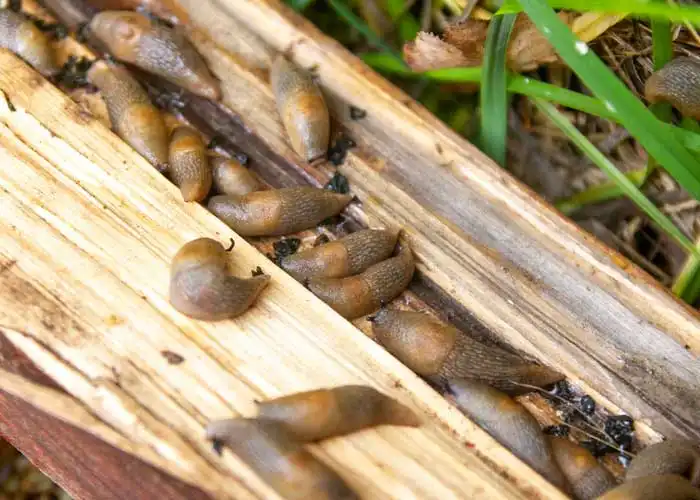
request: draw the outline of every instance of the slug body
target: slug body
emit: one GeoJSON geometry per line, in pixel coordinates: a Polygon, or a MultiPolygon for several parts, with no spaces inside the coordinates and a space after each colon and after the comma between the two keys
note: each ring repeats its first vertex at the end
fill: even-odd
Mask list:
{"type": "Polygon", "coordinates": [[[269,275],[260,275],[245,280],[227,274],[227,255],[222,245],[216,241],[208,238],[200,238],[185,244],[177,253],[173,259],[171,267],[170,302],[179,311],[189,317],[202,320],[215,321],[236,317],[246,311],[252,304],[269,281],[269,275]]]}
{"type": "Polygon", "coordinates": [[[58,67],[56,63],[54,51],[48,38],[29,18],[22,14],[13,11],[8,8],[1,8],[0,13],[0,46],[11,51],[28,63],[45,76],[51,76],[57,73],[58,67]]]}
{"type": "Polygon", "coordinates": [[[281,263],[281,267],[299,281],[303,281],[315,278],[341,278],[357,274],[364,271],[369,267],[389,257],[393,252],[398,236],[398,231],[368,229],[358,231],[338,240],[288,256],[281,263]]]}
{"type": "Polygon", "coordinates": [[[411,280],[415,269],[415,264],[412,252],[407,245],[401,245],[398,255],[373,265],[360,274],[345,278],[329,278],[313,279],[308,282],[308,288],[318,297],[347,319],[352,319],[360,317],[375,311],[399,295],[407,287],[411,280]]]}
{"type": "Polygon", "coordinates": [[[628,481],[600,496],[598,500],[700,500],[700,489],[694,487],[684,478],[677,475],[670,474],[668,475],[656,475],[641,477],[628,481]]]}
{"type": "Polygon", "coordinates": [[[90,29],[100,41],[106,45],[110,53],[115,57],[161,77],[197,95],[217,101],[221,94],[219,82],[213,77],[204,61],[196,50],[183,34],[172,28],[152,22],[148,17],[132,11],[104,11],[96,15],[90,22],[90,29]]]}
{"type": "Polygon", "coordinates": [[[271,82],[281,120],[290,140],[293,149],[301,156],[310,162],[325,155],[328,148],[330,133],[330,122],[328,109],[321,92],[308,73],[296,67],[281,54],[274,61],[271,68],[271,82]]]}
{"type": "Polygon", "coordinates": [[[212,171],[214,188],[218,192],[224,194],[238,195],[241,196],[261,189],[262,185],[250,171],[236,160],[220,157],[215,157],[210,160],[212,171]]]}
{"type": "Polygon", "coordinates": [[[690,57],[679,57],[674,59],[650,76],[645,85],[645,98],[652,103],[661,101],[668,102],[685,116],[700,120],[700,61],[690,57]]]}
{"type": "Polygon", "coordinates": [[[324,220],[338,214],[353,198],[349,195],[339,194],[327,190],[308,187],[295,187],[275,190],[257,191],[242,196],[234,195],[221,195],[212,197],[208,204],[208,208],[235,231],[242,236],[267,236],[284,235],[312,228],[324,220]]]}
{"type": "Polygon", "coordinates": [[[535,418],[521,405],[508,395],[481,382],[465,379],[450,379],[446,384],[456,407],[503,445],[553,484],[568,493],[569,489],[567,482],[553,455],[551,447],[535,418]]]}
{"type": "Polygon", "coordinates": [[[202,201],[209,193],[212,183],[212,172],[209,164],[206,147],[201,138],[195,131],[188,127],[180,126],[173,131],[169,148],[169,172],[175,184],[180,187],[184,201],[202,201]]]}
{"type": "Polygon", "coordinates": [[[426,314],[418,312],[382,309],[371,320],[376,340],[403,363],[421,376],[434,378],[440,381],[446,378],[466,378],[480,380],[510,394],[526,393],[532,389],[516,385],[520,383],[537,386],[545,386],[563,379],[562,375],[545,367],[528,362],[516,355],[494,346],[488,346],[471,338],[452,326],[443,323],[426,314]]]}
{"type": "Polygon", "coordinates": [[[626,473],[626,481],[650,475],[671,474],[676,474],[687,478],[693,486],[700,487],[700,447],[688,441],[669,439],[669,440],[652,445],[641,451],[632,461],[626,473]]]}
{"type": "Polygon", "coordinates": [[[251,468],[268,484],[284,498],[292,500],[349,500],[359,498],[333,470],[317,459],[298,442],[291,437],[278,422],[250,419],[230,419],[212,422],[206,428],[207,438],[215,442],[224,444],[251,468]]]}
{"type": "Polygon", "coordinates": [[[97,87],[105,101],[113,128],[120,137],[158,169],[161,173],[167,168],[168,158],[168,134],[162,114],[150,101],[146,92],[124,67],[100,61],[92,65],[87,74],[89,82],[97,87]]]}
{"type": "Polygon", "coordinates": [[[592,500],[617,486],[615,479],[609,471],[599,463],[593,455],[585,448],[572,442],[568,438],[550,437],[550,442],[555,459],[571,486],[574,497],[580,500],[592,500]]]}
{"type": "Polygon", "coordinates": [[[418,426],[420,422],[414,413],[405,406],[376,390],[367,386],[350,385],[329,389],[322,389],[295,394],[259,403],[259,413],[258,418],[277,421],[297,440],[308,442],[347,434],[371,427],[382,425],[418,426]]]}

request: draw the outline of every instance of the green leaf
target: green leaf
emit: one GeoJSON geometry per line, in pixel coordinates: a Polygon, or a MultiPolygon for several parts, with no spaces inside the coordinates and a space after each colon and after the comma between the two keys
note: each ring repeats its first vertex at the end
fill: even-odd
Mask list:
{"type": "Polygon", "coordinates": [[[561,129],[567,136],[587,157],[607,174],[633,202],[637,204],[644,213],[662,229],[671,236],[684,248],[694,255],[700,258],[700,253],[693,244],[673,223],[669,218],[665,215],[635,186],[633,182],[629,179],[609,160],[571,123],[567,117],[560,112],[551,104],[541,99],[536,98],[532,100],[539,110],[561,129]]]}
{"type": "Polygon", "coordinates": [[[481,81],[480,104],[481,127],[480,132],[480,146],[483,151],[501,166],[505,166],[506,156],[507,134],[508,96],[507,87],[506,50],[516,15],[510,14],[503,16],[496,16],[490,21],[485,45],[484,62],[481,81]]]}
{"type": "Polygon", "coordinates": [[[315,0],[286,0],[288,5],[290,5],[295,11],[300,12],[304,11],[307,8],[314,3],[315,0]]]}
{"type": "Polygon", "coordinates": [[[648,109],[627,88],[584,42],[577,40],[568,27],[559,18],[544,0],[520,0],[524,10],[538,29],[549,41],[564,61],[601,102],[618,118],[616,118],[659,164],[663,166],[683,187],[697,199],[700,199],[700,163],[683,145],[668,127],[664,127],[648,109]]]}
{"type": "Polygon", "coordinates": [[[691,254],[686,261],[681,271],[674,281],[672,288],[672,292],[688,303],[693,304],[697,301],[700,296],[700,259],[691,254]]]}
{"type": "Polygon", "coordinates": [[[400,54],[397,52],[380,37],[359,17],[354,14],[351,9],[340,0],[327,0],[330,5],[338,16],[364,36],[371,45],[392,56],[403,66],[406,66],[400,54]]]}
{"type": "MultiPolygon", "coordinates": [[[[583,12],[595,12],[624,14],[636,17],[645,17],[670,21],[676,23],[690,22],[695,25],[700,25],[700,8],[684,5],[668,4],[664,2],[651,2],[647,0],[550,0],[546,3],[554,8],[583,12]]],[[[526,10],[524,3],[517,0],[506,0],[498,12],[499,14],[516,13],[526,10]]]]}

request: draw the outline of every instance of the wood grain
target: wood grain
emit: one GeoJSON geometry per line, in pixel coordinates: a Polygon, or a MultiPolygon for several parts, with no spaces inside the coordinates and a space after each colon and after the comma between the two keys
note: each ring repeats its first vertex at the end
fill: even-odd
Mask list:
{"type": "Polygon", "coordinates": [[[312,448],[366,498],[497,498],[563,498],[558,492],[458,412],[417,377],[317,299],[199,205],[182,203],[177,189],[99,122],[8,52],[0,50],[0,87],[9,102],[0,102],[0,262],[0,323],[7,338],[103,422],[135,444],[148,446],[168,461],[170,472],[220,498],[247,498],[272,494],[235,456],[217,457],[203,437],[203,426],[211,419],[254,413],[254,400],[314,388],[353,383],[371,384],[413,408],[426,422],[420,429],[378,428],[320,444],[312,448]],[[203,235],[237,242],[231,258],[234,272],[244,276],[260,265],[273,279],[254,310],[239,319],[213,324],[190,321],[167,304],[168,261],[184,242],[203,235]],[[184,356],[185,362],[172,366],[161,353],[165,349],[184,356]]]}
{"type": "MultiPolygon", "coordinates": [[[[300,66],[314,69],[337,119],[362,148],[350,154],[340,171],[349,178],[353,192],[363,201],[358,218],[378,226],[391,221],[403,225],[417,254],[421,276],[463,306],[506,343],[563,372],[612,411],[628,413],[639,422],[638,428],[645,434],[700,437],[700,423],[695,417],[700,409],[700,361],[700,325],[697,314],[660,287],[652,278],[561,216],[414,101],[367,68],[360,61],[297,14],[274,0],[213,0],[220,26],[222,9],[237,23],[243,21],[272,47],[289,55],[300,66]],[[348,116],[351,104],[367,111],[367,118],[355,122],[348,116]]],[[[190,19],[196,29],[191,36],[224,86],[224,105],[258,138],[312,183],[326,182],[330,168],[310,169],[291,151],[278,121],[266,76],[236,55],[231,55],[199,33],[207,30],[206,8],[190,19]]],[[[185,13],[201,8],[196,0],[176,0],[185,13]]],[[[200,118],[215,129],[222,123],[200,112],[200,118]]],[[[195,100],[193,106],[207,107],[195,100]]]]}

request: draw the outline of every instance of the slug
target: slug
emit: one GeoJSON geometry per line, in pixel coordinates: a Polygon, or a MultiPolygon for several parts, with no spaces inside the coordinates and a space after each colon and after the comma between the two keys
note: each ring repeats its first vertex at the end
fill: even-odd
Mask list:
{"type": "Polygon", "coordinates": [[[383,425],[419,426],[420,422],[415,414],[405,406],[371,387],[355,385],[349,385],[328,389],[315,390],[286,396],[260,403],[258,418],[277,421],[296,439],[305,442],[315,441],[356,432],[366,428],[383,425]]]}
{"type": "Polygon", "coordinates": [[[688,441],[670,439],[650,446],[641,451],[632,461],[626,473],[627,480],[650,475],[671,474],[677,474],[685,477],[696,487],[700,486],[700,448],[695,444],[688,441]]]}
{"type": "Polygon", "coordinates": [[[211,422],[206,429],[207,439],[212,440],[216,450],[223,444],[228,447],[282,497],[292,500],[353,500],[359,498],[335,471],[316,458],[298,441],[292,438],[278,422],[253,419],[229,419],[211,422]]]}
{"type": "Polygon", "coordinates": [[[294,151],[306,160],[310,162],[322,157],[327,153],[330,134],[330,122],[328,108],[321,92],[308,73],[296,67],[281,54],[273,62],[270,73],[271,83],[281,120],[294,151]]]}
{"type": "Polygon", "coordinates": [[[553,484],[569,494],[570,489],[565,477],[555,460],[551,447],[535,418],[521,405],[508,395],[481,382],[467,379],[448,379],[447,384],[448,396],[462,412],[518,457],[553,484]]]}
{"type": "Polygon", "coordinates": [[[168,133],[162,114],[150,101],[146,92],[124,67],[102,61],[98,61],[92,65],[87,74],[89,82],[97,87],[105,101],[113,128],[118,135],[142,156],[162,172],[167,168],[168,158],[168,133]]]}
{"type": "Polygon", "coordinates": [[[700,500],[700,489],[694,487],[684,478],[680,476],[672,474],[654,475],[636,478],[626,482],[609,491],[598,498],[598,500],[700,500]]]}
{"type": "Polygon", "coordinates": [[[215,157],[210,160],[212,169],[214,189],[218,192],[224,194],[238,195],[241,196],[262,189],[262,185],[250,171],[236,160],[222,157],[215,157]]]}
{"type": "Polygon", "coordinates": [[[570,484],[574,497],[580,500],[592,500],[618,485],[611,473],[597,461],[595,457],[585,448],[565,438],[549,436],[550,442],[555,460],[570,484]]]}
{"type": "Polygon", "coordinates": [[[191,318],[212,321],[222,320],[238,316],[248,309],[271,279],[266,275],[260,275],[247,279],[234,277],[227,274],[227,258],[226,251],[220,243],[209,238],[199,238],[186,244],[176,253],[171,265],[170,294],[170,302],[181,313],[191,318]]]}
{"type": "Polygon", "coordinates": [[[209,193],[212,183],[212,171],[209,165],[206,147],[199,134],[189,127],[179,126],[172,132],[169,150],[169,172],[174,182],[180,189],[185,202],[193,201],[198,202],[203,200],[209,193]]]}
{"type": "Polygon", "coordinates": [[[388,230],[377,230],[369,229],[355,232],[335,241],[291,255],[282,260],[281,267],[299,281],[303,281],[315,278],[341,278],[357,274],[365,270],[369,267],[387,258],[392,254],[400,231],[388,230]]]}
{"type": "Polygon", "coordinates": [[[212,75],[199,53],[180,31],[152,21],[144,15],[129,11],[103,11],[94,16],[89,25],[90,30],[107,48],[110,53],[119,60],[132,64],[144,70],[159,76],[197,95],[217,101],[221,95],[220,84],[212,75]]]}
{"type": "Polygon", "coordinates": [[[522,383],[540,387],[554,383],[565,378],[561,374],[542,366],[527,361],[498,347],[485,345],[466,335],[453,326],[445,324],[424,313],[383,309],[370,319],[376,340],[410,369],[422,376],[442,380],[446,378],[467,378],[479,380],[510,394],[526,393],[532,389],[516,385],[522,383]]]}
{"type": "Polygon", "coordinates": [[[685,116],[700,120],[700,61],[690,57],[679,57],[674,59],[662,68],[651,75],[645,85],[644,91],[646,99],[652,103],[661,101],[668,102],[685,116]]]}
{"type": "Polygon", "coordinates": [[[308,288],[318,297],[347,319],[352,319],[360,317],[375,311],[396,297],[407,287],[411,280],[415,269],[415,264],[412,252],[408,246],[404,244],[400,246],[398,255],[373,265],[360,274],[344,278],[325,278],[308,280],[308,288]]]}
{"type": "Polygon", "coordinates": [[[276,236],[289,234],[312,228],[324,220],[338,214],[352,199],[351,195],[335,193],[324,189],[308,187],[294,187],[274,190],[252,192],[242,196],[236,195],[221,195],[212,197],[208,204],[209,210],[242,236],[276,236]]]}
{"type": "Polygon", "coordinates": [[[58,71],[54,51],[48,38],[26,15],[12,11],[8,8],[1,8],[0,13],[0,47],[10,50],[45,76],[54,76],[58,71]]]}

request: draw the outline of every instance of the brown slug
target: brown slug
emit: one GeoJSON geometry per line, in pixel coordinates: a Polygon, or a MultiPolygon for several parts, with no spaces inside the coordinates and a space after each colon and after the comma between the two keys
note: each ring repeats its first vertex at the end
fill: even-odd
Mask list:
{"type": "Polygon", "coordinates": [[[328,108],[320,90],[308,73],[292,64],[285,56],[279,55],[273,62],[270,73],[271,83],[281,120],[289,138],[292,147],[301,157],[310,162],[324,156],[327,152],[330,134],[330,122],[328,108]]]}
{"type": "Polygon", "coordinates": [[[167,168],[168,158],[168,133],[162,114],[151,102],[146,92],[124,67],[103,61],[98,61],[92,65],[87,74],[89,82],[99,89],[107,107],[112,126],[117,134],[141,155],[162,172],[167,168]]]}
{"type": "Polygon", "coordinates": [[[206,146],[197,132],[186,126],[179,126],[172,133],[169,148],[169,166],[168,171],[173,181],[180,189],[185,202],[198,202],[203,200],[209,193],[212,183],[212,172],[209,163],[206,146]]]}
{"type": "Polygon", "coordinates": [[[351,195],[335,193],[324,189],[308,187],[294,187],[252,192],[245,195],[220,195],[212,197],[208,204],[209,210],[242,236],[267,236],[284,235],[312,228],[327,218],[337,215],[352,199],[351,195]]]}
{"type": "Polygon", "coordinates": [[[373,265],[360,274],[344,278],[323,278],[308,280],[308,287],[313,293],[345,318],[352,319],[360,317],[375,311],[396,297],[405,290],[412,278],[415,268],[415,263],[413,255],[410,249],[406,244],[401,244],[398,255],[373,265]]]}
{"type": "Polygon", "coordinates": [[[694,487],[684,478],[680,476],[672,474],[667,474],[663,475],[655,475],[640,477],[627,481],[599,497],[598,500],[700,500],[700,489],[694,487]]]}
{"type": "Polygon", "coordinates": [[[218,193],[225,194],[237,195],[241,196],[262,189],[260,181],[251,173],[249,169],[240,164],[237,160],[221,157],[215,157],[210,160],[212,171],[214,188],[218,193]]]}
{"type": "Polygon", "coordinates": [[[690,57],[678,57],[671,61],[662,68],[651,75],[647,81],[644,88],[645,98],[652,103],[661,101],[668,102],[685,116],[700,120],[700,61],[690,57]]]}
{"type": "Polygon", "coordinates": [[[626,474],[627,480],[650,475],[671,474],[678,474],[688,479],[693,486],[700,487],[700,447],[691,442],[677,439],[670,439],[665,441],[649,446],[636,455],[629,467],[626,474]]]}
{"type": "Polygon", "coordinates": [[[106,45],[109,52],[116,58],[159,76],[197,95],[217,101],[221,95],[220,84],[212,75],[203,59],[194,47],[180,31],[153,21],[146,16],[132,11],[103,11],[94,16],[89,25],[90,30],[100,41],[106,45]]]}
{"type": "Polygon", "coordinates": [[[10,50],[32,66],[44,76],[54,76],[58,71],[55,54],[48,37],[35,25],[33,21],[23,14],[15,12],[7,8],[1,8],[0,13],[0,47],[10,50]]]}
{"type": "Polygon", "coordinates": [[[417,416],[405,406],[371,387],[356,385],[348,385],[329,389],[322,389],[299,393],[258,403],[259,413],[258,418],[277,421],[296,439],[305,442],[315,441],[356,432],[366,428],[383,425],[419,426],[420,422],[417,416]]]}
{"type": "Polygon", "coordinates": [[[298,441],[292,438],[278,422],[268,420],[239,418],[210,422],[206,429],[207,439],[212,440],[216,451],[224,444],[254,471],[263,480],[284,498],[292,500],[349,500],[359,498],[336,472],[315,457],[298,441]]]}
{"type": "Polygon", "coordinates": [[[592,500],[618,485],[614,477],[605,467],[603,467],[598,461],[587,449],[565,438],[550,436],[549,438],[555,460],[570,484],[574,497],[579,500],[592,500]]]}
{"type": "Polygon", "coordinates": [[[173,258],[171,266],[170,293],[170,302],[181,313],[192,318],[211,321],[216,321],[236,317],[248,309],[268,283],[271,277],[263,274],[246,279],[238,278],[227,274],[227,252],[220,243],[210,238],[199,238],[184,245],[173,258]]]}
{"type": "Polygon", "coordinates": [[[519,458],[564,492],[569,493],[570,489],[565,477],[555,460],[550,444],[542,432],[539,424],[526,408],[504,393],[481,382],[462,378],[463,379],[449,379],[447,383],[448,399],[452,400],[457,408],[519,458]]]}
{"type": "Polygon", "coordinates": [[[303,281],[314,278],[341,278],[357,274],[365,270],[370,266],[387,258],[392,254],[400,231],[392,230],[377,230],[369,229],[355,232],[342,238],[289,256],[281,261],[281,267],[299,281],[303,281]]]}
{"type": "Polygon", "coordinates": [[[498,347],[484,344],[472,338],[450,325],[445,324],[424,313],[408,311],[382,309],[370,319],[376,340],[403,363],[419,375],[435,379],[439,381],[445,378],[468,378],[482,381],[510,394],[518,394],[529,392],[530,388],[516,385],[520,383],[541,387],[551,384],[563,379],[562,375],[548,368],[525,360],[498,347]]]}

